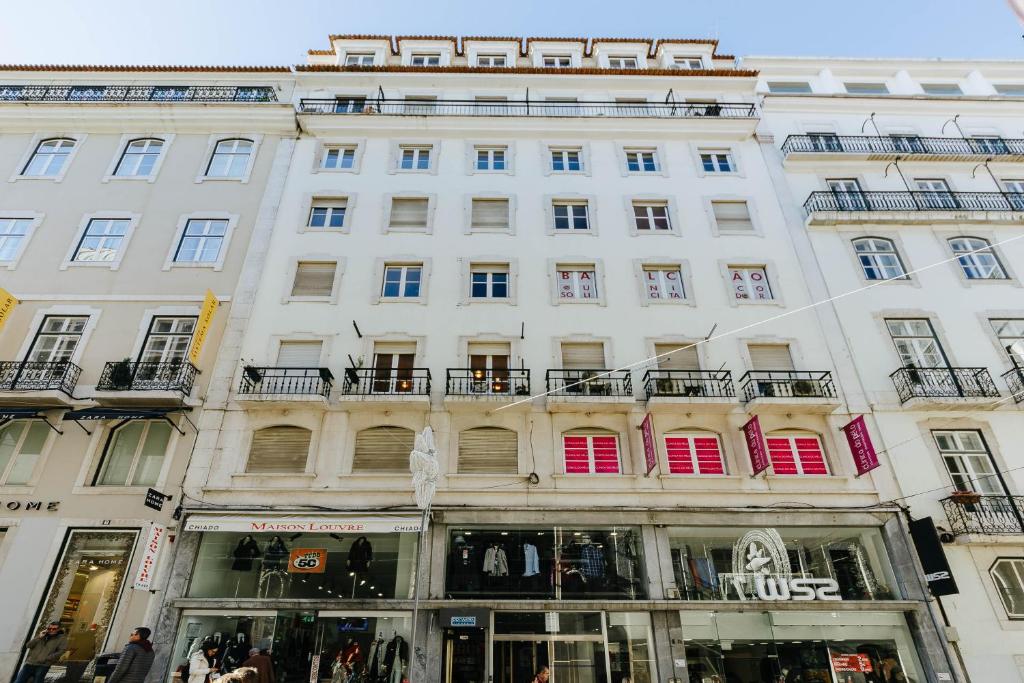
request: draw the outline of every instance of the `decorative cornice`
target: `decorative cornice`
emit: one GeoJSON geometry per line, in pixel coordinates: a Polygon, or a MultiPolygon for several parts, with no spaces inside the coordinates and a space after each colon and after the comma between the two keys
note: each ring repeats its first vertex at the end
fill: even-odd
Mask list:
{"type": "Polygon", "coordinates": [[[70,65],[45,64],[0,64],[0,72],[7,71],[83,72],[182,72],[195,73],[200,72],[223,73],[290,73],[291,68],[287,66],[210,66],[188,65],[70,65]]]}
{"type": "Polygon", "coordinates": [[[377,65],[373,66],[309,64],[295,66],[296,72],[339,72],[362,73],[433,73],[532,74],[536,75],[651,76],[692,77],[706,76],[725,77],[756,77],[759,73],[753,70],[719,69],[684,70],[676,69],[616,69],[589,67],[577,68],[521,67],[424,66],[398,65],[377,65]]]}

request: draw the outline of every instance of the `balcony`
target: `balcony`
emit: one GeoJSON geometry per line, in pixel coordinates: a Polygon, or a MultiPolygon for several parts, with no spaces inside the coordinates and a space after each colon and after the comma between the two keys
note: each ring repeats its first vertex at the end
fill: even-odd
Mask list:
{"type": "Polygon", "coordinates": [[[428,100],[376,99],[354,104],[349,100],[303,98],[297,107],[300,114],[415,116],[521,117],[690,119],[697,118],[730,119],[757,119],[755,105],[744,103],[679,103],[555,102],[520,100],[490,101],[462,100],[428,100]]]}
{"type": "Polygon", "coordinates": [[[467,399],[509,398],[514,397],[518,399],[530,397],[530,371],[526,369],[480,369],[456,368],[446,370],[446,398],[467,399]]]}
{"type": "Polygon", "coordinates": [[[646,371],[642,378],[644,390],[649,406],[679,404],[699,404],[718,405],[729,411],[736,401],[735,389],[730,371],[724,370],[715,371],[651,369],[646,371]]]}
{"type": "Polygon", "coordinates": [[[1024,534],[1024,529],[1021,525],[1021,520],[1024,515],[1024,497],[1003,495],[961,494],[944,498],[941,502],[952,533],[957,536],[980,534],[1003,535],[1017,535],[1024,534]]]}
{"type": "Polygon", "coordinates": [[[1003,374],[1002,377],[1006,383],[1016,403],[1024,402],[1024,367],[1016,367],[1003,374]]]}
{"type": "Polygon", "coordinates": [[[21,361],[2,361],[0,365],[0,392],[12,392],[23,394],[16,401],[20,403],[45,404],[68,404],[73,397],[72,395],[82,370],[79,366],[69,361],[45,362],[21,361]]]}
{"type": "Polygon", "coordinates": [[[179,401],[191,394],[198,370],[188,361],[170,362],[131,362],[126,360],[106,363],[96,387],[97,392],[111,392],[111,396],[104,397],[97,395],[98,400],[110,402],[130,402],[166,399],[173,401],[179,401]]]}
{"type": "Polygon", "coordinates": [[[348,367],[345,372],[342,394],[338,398],[384,401],[423,401],[425,397],[429,400],[431,388],[431,372],[425,368],[356,368],[348,367]]]}
{"type": "Polygon", "coordinates": [[[809,224],[855,223],[859,222],[924,223],[951,222],[1019,223],[1024,209],[1024,193],[997,192],[907,191],[817,191],[810,194],[804,205],[809,224]]]}
{"type": "Polygon", "coordinates": [[[0,102],[68,102],[101,103],[124,102],[176,103],[274,103],[278,101],[273,87],[264,86],[168,85],[0,85],[0,102]]]}
{"type": "Polygon", "coordinates": [[[1024,161],[1024,139],[1008,139],[995,137],[977,138],[922,137],[914,136],[881,136],[789,135],[781,148],[787,160],[832,158],[858,158],[868,160],[890,161],[896,158],[911,160],[952,161],[991,158],[1001,161],[1024,161]]]}
{"type": "Polygon", "coordinates": [[[795,407],[808,412],[831,413],[840,405],[830,371],[795,371],[791,370],[777,371],[753,370],[745,373],[740,379],[742,399],[749,406],[756,406],[766,411],[785,411],[795,407]]]}
{"type": "Polygon", "coordinates": [[[987,368],[927,368],[903,367],[890,374],[902,404],[912,400],[916,403],[934,403],[938,405],[955,405],[964,403],[964,399],[982,399],[999,398],[999,392],[987,368]]]}
{"type": "Polygon", "coordinates": [[[584,403],[587,410],[602,410],[601,406],[613,411],[622,404],[635,404],[631,375],[629,371],[602,369],[551,369],[546,372],[545,385],[549,409],[554,410],[578,410],[584,403]]]}
{"type": "Polygon", "coordinates": [[[289,367],[259,367],[246,365],[244,370],[237,394],[237,399],[241,401],[289,403],[299,401],[327,402],[335,378],[328,368],[320,367],[301,368],[289,367]]]}

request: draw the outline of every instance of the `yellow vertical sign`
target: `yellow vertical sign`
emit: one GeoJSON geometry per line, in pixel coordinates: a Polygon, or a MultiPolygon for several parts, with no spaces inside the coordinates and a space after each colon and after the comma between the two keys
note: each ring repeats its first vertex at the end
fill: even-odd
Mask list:
{"type": "Polygon", "coordinates": [[[207,290],[202,308],[199,315],[196,328],[194,332],[191,346],[189,354],[189,360],[193,365],[198,366],[202,348],[209,330],[213,318],[219,303],[215,296],[211,290],[207,290]]]}
{"type": "Polygon", "coordinates": [[[0,330],[19,302],[14,296],[4,288],[0,287],[0,330]]]}

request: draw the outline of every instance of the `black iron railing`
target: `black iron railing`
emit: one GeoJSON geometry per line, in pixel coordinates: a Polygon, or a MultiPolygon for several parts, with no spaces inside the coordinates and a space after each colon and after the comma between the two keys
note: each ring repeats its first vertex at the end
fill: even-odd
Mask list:
{"type": "Polygon", "coordinates": [[[140,362],[118,361],[119,362],[106,362],[96,388],[103,391],[123,391],[127,390],[146,391],[177,391],[187,396],[191,393],[198,370],[188,361],[170,362],[140,362]]]}
{"type": "Polygon", "coordinates": [[[713,398],[720,397],[730,398],[736,396],[730,370],[711,371],[650,369],[643,376],[644,389],[648,399],[655,397],[690,397],[694,398],[707,397],[713,398]]]}
{"type": "Polygon", "coordinates": [[[1024,211],[1024,193],[998,192],[908,191],[855,191],[851,192],[817,191],[811,193],[804,205],[805,212],[838,211],[870,212],[885,211],[1024,211]]]}
{"type": "Polygon", "coordinates": [[[837,398],[830,371],[748,371],[740,379],[741,388],[744,401],[749,401],[756,398],[837,398]]]}
{"type": "Polygon", "coordinates": [[[346,368],[343,389],[343,394],[366,395],[418,395],[429,396],[431,388],[431,375],[428,368],[346,368]]]}
{"type": "Polygon", "coordinates": [[[478,369],[456,368],[446,370],[446,394],[454,396],[530,396],[530,371],[526,369],[478,369]]]}
{"type": "Polygon", "coordinates": [[[987,368],[952,368],[946,367],[930,368],[903,367],[890,374],[902,403],[914,398],[944,398],[999,397],[999,392],[987,368]]]}
{"type": "Polygon", "coordinates": [[[502,101],[381,99],[361,101],[307,98],[300,100],[298,111],[305,114],[385,115],[426,116],[593,117],[624,118],[690,118],[699,117],[722,118],[755,118],[757,114],[754,104],[743,103],[653,103],[581,102],[574,103],[514,100],[502,101]]]}
{"type": "Polygon", "coordinates": [[[128,85],[0,85],[0,102],[158,102],[163,103],[196,102],[213,103],[218,102],[273,103],[278,101],[273,87],[263,86],[128,85]]]}
{"type": "Polygon", "coordinates": [[[1021,525],[1021,520],[1024,515],[1024,497],[1016,496],[981,494],[960,494],[945,498],[941,502],[953,535],[978,534],[1024,534],[1024,529],[1021,525]]]}
{"type": "Polygon", "coordinates": [[[630,371],[612,371],[605,369],[554,369],[546,371],[546,391],[551,395],[573,397],[634,397],[630,371]]]}
{"type": "Polygon", "coordinates": [[[1016,403],[1024,402],[1024,368],[1020,367],[1015,367],[1001,375],[1006,383],[1016,403]]]}
{"type": "Polygon", "coordinates": [[[334,376],[328,368],[318,367],[303,368],[283,367],[267,367],[245,366],[238,393],[248,396],[289,395],[301,395],[329,397],[334,380],[334,376]]]}
{"type": "Polygon", "coordinates": [[[27,391],[59,390],[71,396],[81,373],[81,368],[70,361],[46,362],[18,361],[0,361],[0,390],[27,391]]]}
{"type": "Polygon", "coordinates": [[[781,147],[784,154],[799,153],[847,153],[852,154],[957,155],[1006,156],[1024,155],[1024,139],[988,138],[957,138],[901,136],[789,135],[781,147]]]}

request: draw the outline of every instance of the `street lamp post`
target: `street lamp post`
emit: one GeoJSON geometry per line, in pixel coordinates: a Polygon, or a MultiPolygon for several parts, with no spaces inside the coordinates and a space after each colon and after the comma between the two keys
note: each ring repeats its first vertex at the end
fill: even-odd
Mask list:
{"type": "MultiPolygon", "coordinates": [[[[412,661],[409,670],[409,683],[414,683],[413,671],[421,662],[420,653],[417,644],[417,633],[420,586],[420,572],[422,564],[423,545],[429,521],[431,503],[435,493],[439,474],[437,451],[431,426],[427,426],[416,436],[413,449],[410,454],[410,469],[412,476],[415,503],[422,513],[416,560],[414,569],[415,573],[413,588],[413,620],[411,638],[412,661]]],[[[425,665],[425,657],[422,663],[425,665]]]]}

